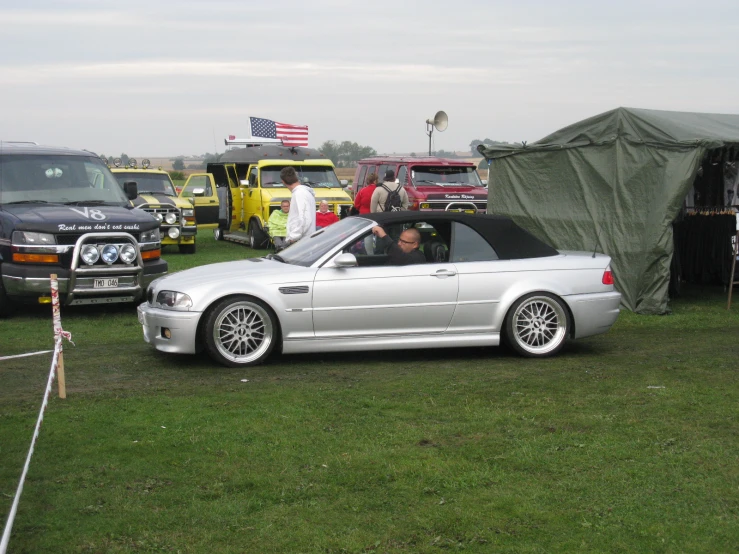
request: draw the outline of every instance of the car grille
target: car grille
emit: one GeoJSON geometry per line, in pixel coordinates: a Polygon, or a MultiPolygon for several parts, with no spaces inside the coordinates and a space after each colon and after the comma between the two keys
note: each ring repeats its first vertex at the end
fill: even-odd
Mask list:
{"type": "Polygon", "coordinates": [[[422,211],[427,210],[446,210],[448,206],[450,209],[470,209],[472,204],[474,204],[477,210],[486,210],[487,206],[487,202],[455,201],[457,200],[445,200],[443,201],[422,201],[419,203],[424,205],[428,204],[429,208],[421,208],[422,211]]]}
{"type": "MultiPolygon", "coordinates": [[[[137,240],[132,241],[124,236],[118,235],[116,236],[98,236],[85,239],[83,244],[89,244],[96,245],[99,251],[106,245],[115,245],[119,253],[123,245],[130,244],[138,251],[138,245],[137,240]]],[[[98,269],[109,272],[117,268],[124,269],[129,269],[137,266],[137,262],[136,258],[132,263],[127,264],[121,261],[120,257],[110,265],[102,260],[102,255],[94,264],[89,265],[82,260],[80,255],[76,263],[77,267],[83,270],[94,270],[98,269]]],[[[70,249],[63,257],[65,267],[71,267],[73,262],[74,250],[70,249]]]]}
{"type": "MultiPolygon", "coordinates": [[[[56,238],[57,244],[62,245],[75,245],[82,235],[83,234],[66,234],[62,235],[57,235],[56,238]]],[[[116,243],[120,243],[121,241],[120,237],[107,237],[105,238],[100,238],[95,240],[95,243],[99,244],[116,243]]],[[[124,231],[132,235],[137,242],[140,240],[140,234],[135,232],[124,231]]]]}

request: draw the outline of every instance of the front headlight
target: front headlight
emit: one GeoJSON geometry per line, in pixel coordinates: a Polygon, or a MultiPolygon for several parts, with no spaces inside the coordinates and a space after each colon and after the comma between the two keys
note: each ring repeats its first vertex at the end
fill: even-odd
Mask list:
{"type": "Polygon", "coordinates": [[[12,243],[15,245],[51,245],[56,244],[55,238],[53,234],[24,231],[14,231],[12,235],[12,243]]]}
{"type": "Polygon", "coordinates": [[[170,225],[174,224],[177,220],[177,214],[173,212],[170,212],[166,214],[165,218],[164,218],[166,223],[170,225]]]}
{"type": "Polygon", "coordinates": [[[96,245],[92,244],[86,244],[81,248],[80,256],[84,263],[88,265],[94,265],[98,261],[100,257],[100,253],[98,250],[96,245]]]}
{"type": "Polygon", "coordinates": [[[103,261],[107,264],[112,264],[117,261],[119,256],[119,252],[117,246],[112,244],[106,244],[102,249],[100,255],[103,261]]]}
{"type": "Polygon", "coordinates": [[[137,256],[135,248],[132,244],[126,244],[121,247],[120,253],[120,257],[121,261],[127,264],[131,264],[135,261],[137,256]]]}
{"type": "Polygon", "coordinates": [[[141,233],[139,242],[143,243],[154,242],[160,242],[161,238],[160,237],[160,232],[158,227],[149,231],[144,231],[141,233]]]}
{"type": "Polygon", "coordinates": [[[194,210],[192,209],[183,209],[182,212],[183,217],[193,217],[194,215],[194,210]]]}
{"type": "Polygon", "coordinates": [[[163,308],[179,310],[188,310],[192,307],[193,303],[190,297],[186,294],[174,291],[162,290],[157,294],[156,303],[160,305],[163,308]]]}

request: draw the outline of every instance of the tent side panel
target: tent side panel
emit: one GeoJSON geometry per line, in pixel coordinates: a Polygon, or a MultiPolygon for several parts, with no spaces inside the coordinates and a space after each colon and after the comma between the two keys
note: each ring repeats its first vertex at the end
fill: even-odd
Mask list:
{"type": "Polygon", "coordinates": [[[534,151],[491,161],[489,181],[489,212],[510,216],[520,225],[560,250],[597,250],[612,256],[617,289],[623,293],[623,306],[639,313],[666,313],[668,309],[669,268],[672,252],[672,222],[695,175],[702,152],[658,148],[617,140],[609,144],[552,151],[534,151]]]}

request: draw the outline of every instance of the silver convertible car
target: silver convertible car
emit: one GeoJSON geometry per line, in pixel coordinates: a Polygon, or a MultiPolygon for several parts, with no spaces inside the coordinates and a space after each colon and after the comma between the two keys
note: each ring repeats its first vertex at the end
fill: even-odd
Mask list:
{"type": "Polygon", "coordinates": [[[614,286],[609,257],[602,254],[556,251],[505,217],[444,212],[438,213],[403,211],[348,217],[273,255],[202,266],[156,279],[147,289],[147,301],[137,308],[145,340],[162,352],[189,354],[205,349],[218,363],[235,367],[259,364],[275,350],[292,353],[478,346],[496,346],[503,340],[524,357],[545,357],[559,352],[568,338],[580,338],[607,332],[618,317],[621,296],[614,286]],[[396,255],[402,242],[411,244],[413,263],[400,266],[396,255]]]}

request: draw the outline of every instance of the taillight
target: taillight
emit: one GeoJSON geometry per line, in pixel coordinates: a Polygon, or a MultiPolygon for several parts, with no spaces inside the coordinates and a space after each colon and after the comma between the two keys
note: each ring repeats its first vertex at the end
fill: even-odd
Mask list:
{"type": "Polygon", "coordinates": [[[602,279],[602,284],[607,285],[614,285],[614,281],[613,274],[610,268],[608,268],[604,271],[602,279]]]}

